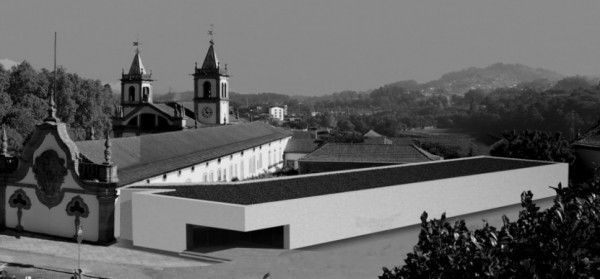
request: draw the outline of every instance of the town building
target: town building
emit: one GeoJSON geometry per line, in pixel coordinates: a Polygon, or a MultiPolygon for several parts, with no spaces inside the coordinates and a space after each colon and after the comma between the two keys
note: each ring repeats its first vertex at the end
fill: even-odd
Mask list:
{"type": "Polygon", "coordinates": [[[270,107],[269,109],[269,113],[273,119],[276,119],[280,121],[283,121],[286,114],[285,111],[285,109],[281,107],[270,107]]]}

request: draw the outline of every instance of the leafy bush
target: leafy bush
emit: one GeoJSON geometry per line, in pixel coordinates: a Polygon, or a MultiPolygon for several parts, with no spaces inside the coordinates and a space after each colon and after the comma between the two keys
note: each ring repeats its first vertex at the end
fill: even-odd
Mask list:
{"type": "Polygon", "coordinates": [[[503,133],[503,139],[493,147],[490,153],[493,156],[516,158],[561,162],[572,163],[575,157],[568,141],[564,139],[560,133],[553,135],[547,132],[532,130],[526,130],[520,133],[516,133],[515,131],[503,133]]]}
{"type": "Polygon", "coordinates": [[[521,193],[521,203],[524,209],[520,211],[518,220],[512,222],[503,215],[503,225],[499,230],[485,222],[483,228],[471,231],[466,226],[464,221],[460,220],[451,225],[443,214],[440,219],[427,221],[427,212],[423,213],[419,242],[407,256],[404,267],[384,268],[380,279],[407,278],[600,278],[600,223],[598,218],[600,213],[599,183],[597,179],[591,183],[585,183],[564,189],[560,184],[555,188],[557,195],[551,208],[542,211],[532,202],[533,194],[529,191],[521,193]]]}

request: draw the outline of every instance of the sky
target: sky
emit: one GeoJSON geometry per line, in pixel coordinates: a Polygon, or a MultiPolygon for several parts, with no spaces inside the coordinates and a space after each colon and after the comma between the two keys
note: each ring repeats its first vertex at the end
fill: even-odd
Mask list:
{"type": "Polygon", "coordinates": [[[37,68],[53,68],[53,32],[58,32],[58,64],[86,78],[98,79],[118,89],[121,69],[129,70],[134,54],[133,42],[139,39],[142,59],[145,67],[153,71],[155,93],[193,91],[194,62],[202,63],[209,46],[208,30],[213,23],[215,49],[221,64],[228,64],[231,91],[243,93],[272,92],[293,95],[321,95],[348,90],[362,91],[376,88],[396,81],[414,79],[421,83],[436,79],[445,73],[472,67],[484,67],[497,62],[516,63],[553,70],[568,75],[600,75],[600,1],[512,0],[393,0],[389,1],[321,0],[236,0],[138,0],[126,1],[104,0],[3,0],[0,4],[0,61],[27,61],[37,68]]]}

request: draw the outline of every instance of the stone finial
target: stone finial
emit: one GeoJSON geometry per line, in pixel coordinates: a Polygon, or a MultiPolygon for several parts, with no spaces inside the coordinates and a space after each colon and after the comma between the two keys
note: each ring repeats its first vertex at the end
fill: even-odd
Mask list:
{"type": "Polygon", "coordinates": [[[112,152],[111,149],[110,134],[109,136],[110,132],[111,131],[107,130],[106,133],[105,149],[104,153],[105,157],[105,164],[109,164],[108,165],[112,164],[111,159],[112,152]]]}
{"type": "Polygon", "coordinates": [[[2,149],[0,155],[4,156],[8,156],[8,141],[5,126],[3,123],[2,128],[2,142],[1,147],[2,149]]]}
{"type": "Polygon", "coordinates": [[[95,130],[93,126],[93,124],[90,129],[89,135],[89,139],[87,140],[93,140],[97,139],[95,137],[95,130]]]}

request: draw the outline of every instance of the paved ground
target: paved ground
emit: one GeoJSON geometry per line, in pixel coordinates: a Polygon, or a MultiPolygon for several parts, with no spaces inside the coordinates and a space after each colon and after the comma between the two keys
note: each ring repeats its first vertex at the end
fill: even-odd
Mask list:
{"type": "MultiPolygon", "coordinates": [[[[118,243],[107,247],[85,244],[81,245],[81,267],[88,278],[248,278],[262,278],[267,273],[271,274],[271,279],[286,278],[375,278],[381,274],[381,266],[391,266],[400,264],[406,253],[416,241],[419,227],[401,233],[389,232],[297,250],[242,248],[234,248],[208,253],[209,256],[231,260],[230,262],[215,264],[184,258],[172,253],[161,253],[157,251],[134,248],[128,243],[118,243]]],[[[8,230],[0,233],[0,263],[15,263],[32,265],[36,267],[8,267],[7,271],[12,272],[20,271],[22,275],[16,278],[22,278],[27,275],[37,278],[71,278],[66,272],[70,272],[77,267],[77,244],[69,240],[57,239],[35,235],[23,235],[18,238],[15,232],[8,230]]]]}

